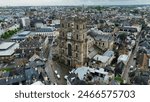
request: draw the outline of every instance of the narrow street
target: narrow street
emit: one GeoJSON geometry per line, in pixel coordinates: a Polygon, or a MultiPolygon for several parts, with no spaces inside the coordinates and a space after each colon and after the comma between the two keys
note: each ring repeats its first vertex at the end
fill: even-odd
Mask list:
{"type": "Polygon", "coordinates": [[[55,49],[55,47],[53,47],[53,43],[55,40],[55,39],[54,37],[49,47],[49,54],[45,69],[46,72],[51,82],[51,84],[55,84],[53,83],[60,85],[65,85],[66,83],[66,79],[65,81],[64,77],[67,73],[67,71],[65,71],[65,67],[64,67],[60,65],[55,61],[52,60],[53,56],[53,53],[57,52],[55,51],[59,49],[55,49]],[[58,78],[56,74],[54,72],[56,69],[57,71],[60,76],[60,78],[58,78]]]}
{"type": "Polygon", "coordinates": [[[138,49],[138,47],[141,35],[141,33],[140,31],[138,38],[136,39],[136,43],[135,47],[132,52],[127,64],[124,69],[122,75],[123,80],[128,83],[130,84],[130,80],[128,74],[129,76],[129,72],[130,66],[132,66],[136,67],[136,62],[135,64],[134,55],[135,57],[138,49]]]}
{"type": "Polygon", "coordinates": [[[53,37],[51,44],[49,46],[49,53],[46,65],[45,70],[51,82],[52,83],[56,83],[56,79],[54,75],[54,71],[52,67],[52,55],[51,51],[53,43],[55,39],[53,37]]]}

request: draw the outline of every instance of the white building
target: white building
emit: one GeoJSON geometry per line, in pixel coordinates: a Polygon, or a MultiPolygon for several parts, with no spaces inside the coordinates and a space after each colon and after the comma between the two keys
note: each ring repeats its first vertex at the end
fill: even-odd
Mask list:
{"type": "MultiPolygon", "coordinates": [[[[70,72],[76,74],[78,76],[79,80],[84,81],[88,81],[86,79],[89,73],[90,74],[91,73],[96,75],[92,76],[92,80],[91,78],[90,82],[94,83],[98,81],[99,82],[102,84],[108,84],[109,83],[109,79],[112,78],[114,78],[114,75],[109,73],[109,72],[104,71],[104,68],[98,68],[100,69],[86,67],[84,66],[80,67],[76,69],[74,69],[70,72]]],[[[73,78],[76,78],[74,77],[72,78],[71,78],[70,82],[71,80],[75,80],[73,78]]],[[[69,81],[70,80],[67,80],[67,83],[70,83],[71,84],[69,81]]],[[[70,78],[66,78],[68,79],[69,79],[70,78]]]]}
{"type": "Polygon", "coordinates": [[[107,50],[103,55],[98,55],[100,54],[95,55],[93,59],[96,61],[94,62],[101,62],[97,65],[96,66],[104,67],[111,64],[112,60],[116,57],[114,57],[114,52],[112,51],[107,50]]]}
{"type": "Polygon", "coordinates": [[[121,61],[126,65],[129,59],[129,56],[127,55],[120,55],[118,59],[117,63],[121,62],[121,61]]]}
{"type": "Polygon", "coordinates": [[[27,27],[30,26],[30,18],[28,17],[23,17],[22,19],[21,17],[21,22],[23,27],[27,27]]]}
{"type": "Polygon", "coordinates": [[[0,43],[0,61],[9,61],[13,59],[15,51],[15,49],[19,48],[19,44],[14,42],[4,42],[0,43]]]}
{"type": "Polygon", "coordinates": [[[52,20],[52,24],[60,24],[60,20],[52,20]]]}
{"type": "Polygon", "coordinates": [[[39,35],[51,37],[58,37],[59,35],[59,31],[54,31],[56,30],[52,27],[45,27],[37,29],[35,32],[34,31],[32,35],[39,35]]]}
{"type": "Polygon", "coordinates": [[[44,27],[44,24],[42,22],[38,22],[36,23],[35,24],[35,28],[40,28],[44,27]]]}

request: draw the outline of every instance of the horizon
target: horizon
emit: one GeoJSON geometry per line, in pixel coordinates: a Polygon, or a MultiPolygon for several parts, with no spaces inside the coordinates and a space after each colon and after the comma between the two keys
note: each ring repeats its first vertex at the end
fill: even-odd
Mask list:
{"type": "Polygon", "coordinates": [[[9,5],[4,6],[0,6],[1,7],[55,7],[68,6],[68,7],[75,6],[75,7],[78,6],[150,6],[150,4],[133,4],[129,5],[125,4],[121,4],[107,5],[88,5],[82,4],[80,5],[13,5],[9,6],[9,5]]]}
{"type": "Polygon", "coordinates": [[[0,0],[1,4],[0,3],[0,7],[9,6],[79,6],[83,5],[92,6],[102,6],[117,5],[121,5],[119,6],[124,5],[150,5],[150,0],[143,0],[145,1],[137,0],[24,0],[26,1],[22,0],[11,0],[11,3],[10,0],[0,0]]]}

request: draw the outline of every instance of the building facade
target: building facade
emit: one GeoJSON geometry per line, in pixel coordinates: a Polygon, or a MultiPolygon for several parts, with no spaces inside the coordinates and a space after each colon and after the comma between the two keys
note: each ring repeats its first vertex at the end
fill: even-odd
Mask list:
{"type": "Polygon", "coordinates": [[[87,34],[86,23],[86,19],[84,18],[75,17],[72,17],[68,18],[63,18],[62,17],[61,22],[60,26],[61,24],[59,39],[59,55],[60,61],[64,63],[69,66],[75,67],[82,66],[85,64],[87,56],[88,52],[87,54],[88,49],[87,42],[87,34]]]}
{"type": "Polygon", "coordinates": [[[25,17],[21,18],[21,24],[23,28],[28,27],[30,27],[30,18],[28,17],[25,17]]]}

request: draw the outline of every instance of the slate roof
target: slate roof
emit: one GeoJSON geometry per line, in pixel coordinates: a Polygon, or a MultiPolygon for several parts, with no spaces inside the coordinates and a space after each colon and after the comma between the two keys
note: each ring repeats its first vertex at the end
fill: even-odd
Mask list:
{"type": "Polygon", "coordinates": [[[112,41],[113,39],[112,35],[109,35],[100,33],[100,31],[97,32],[97,31],[92,30],[88,32],[87,35],[89,35],[95,39],[95,40],[100,41],[112,41]]]}
{"type": "Polygon", "coordinates": [[[35,54],[28,60],[31,61],[35,61],[36,59],[40,59],[40,57],[36,54],[35,54]]]}
{"type": "Polygon", "coordinates": [[[38,79],[39,75],[37,71],[33,68],[29,68],[25,70],[25,76],[26,80],[32,80],[33,78],[33,77],[37,79],[38,79]]]}
{"type": "Polygon", "coordinates": [[[25,31],[20,33],[16,35],[15,34],[12,38],[11,36],[11,40],[24,40],[30,33],[30,31],[25,31]]]}
{"type": "Polygon", "coordinates": [[[68,80],[71,84],[72,85],[87,85],[85,81],[80,80],[75,73],[72,73],[68,75],[68,80]]]}
{"type": "Polygon", "coordinates": [[[135,76],[134,80],[134,84],[141,85],[148,85],[148,80],[150,79],[149,76],[145,76],[141,75],[142,76],[135,76]]]}
{"type": "Polygon", "coordinates": [[[53,32],[52,28],[40,28],[35,31],[37,32],[53,32]]]}
{"type": "Polygon", "coordinates": [[[42,61],[40,60],[36,61],[29,62],[29,66],[33,68],[40,67],[42,67],[46,64],[42,61]]]}
{"type": "Polygon", "coordinates": [[[149,49],[150,49],[150,43],[147,41],[142,41],[144,42],[140,42],[139,45],[140,46],[145,47],[149,49]]]}
{"type": "Polygon", "coordinates": [[[0,85],[9,85],[20,82],[25,81],[25,79],[24,75],[19,75],[15,76],[6,78],[1,78],[0,81],[0,85]]]}
{"type": "Polygon", "coordinates": [[[38,41],[40,40],[34,40],[36,39],[32,40],[27,40],[23,42],[20,43],[20,48],[29,48],[34,47],[38,47],[42,44],[38,41]]]}

